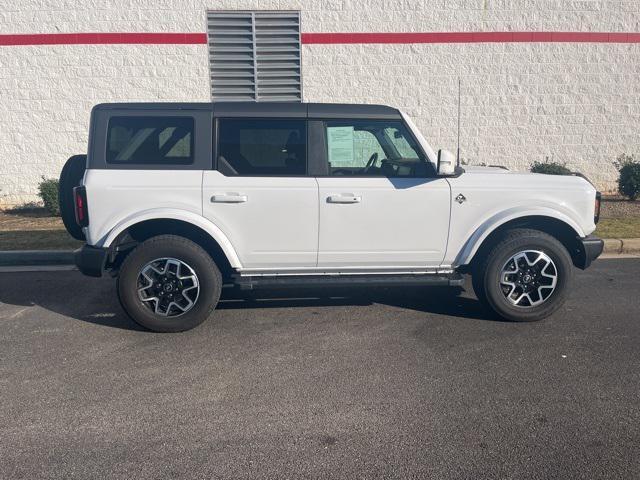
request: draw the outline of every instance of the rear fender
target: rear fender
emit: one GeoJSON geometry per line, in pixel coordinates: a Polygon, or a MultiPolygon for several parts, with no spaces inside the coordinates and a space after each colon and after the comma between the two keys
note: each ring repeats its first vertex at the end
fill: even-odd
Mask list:
{"type": "Polygon", "coordinates": [[[242,265],[236,252],[228,238],[220,228],[207,219],[195,213],[183,210],[163,208],[161,209],[152,209],[140,212],[126,218],[119,223],[97,242],[95,246],[108,248],[120,234],[128,228],[138,223],[150,220],[171,219],[184,221],[198,227],[206,232],[218,243],[232,268],[236,269],[240,269],[242,265]]]}

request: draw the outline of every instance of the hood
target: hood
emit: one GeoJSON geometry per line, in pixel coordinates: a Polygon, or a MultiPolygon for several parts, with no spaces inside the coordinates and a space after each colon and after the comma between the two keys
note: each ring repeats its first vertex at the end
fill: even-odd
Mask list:
{"type": "Polygon", "coordinates": [[[488,174],[495,173],[499,174],[522,173],[529,173],[527,172],[513,172],[509,171],[506,167],[496,166],[482,166],[466,165],[461,166],[466,172],[475,173],[490,173],[488,174]]]}
{"type": "Polygon", "coordinates": [[[506,167],[498,166],[479,166],[467,165],[463,167],[466,172],[480,174],[507,174],[523,176],[530,178],[539,177],[543,178],[548,182],[556,182],[560,183],[565,180],[557,180],[558,176],[564,179],[571,178],[579,178],[585,181],[595,188],[595,185],[584,175],[578,172],[574,172],[569,175],[554,175],[535,173],[524,171],[509,171],[506,167]]]}
{"type": "Polygon", "coordinates": [[[524,171],[510,171],[503,167],[491,166],[463,166],[464,172],[462,178],[466,176],[469,180],[473,178],[473,182],[480,186],[486,187],[491,180],[486,179],[485,175],[509,175],[509,180],[504,179],[504,183],[496,179],[494,186],[497,188],[504,188],[508,185],[520,188],[549,189],[576,188],[580,189],[586,187],[595,191],[595,188],[591,181],[582,174],[576,173],[569,175],[554,175],[535,173],[524,171]]]}

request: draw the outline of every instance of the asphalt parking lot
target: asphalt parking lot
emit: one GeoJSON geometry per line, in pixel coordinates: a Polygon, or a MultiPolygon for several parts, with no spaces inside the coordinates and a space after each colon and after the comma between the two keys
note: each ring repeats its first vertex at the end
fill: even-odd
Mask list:
{"type": "Polygon", "coordinates": [[[87,279],[75,271],[0,273],[0,478],[448,478],[640,478],[640,259],[600,260],[588,271],[577,273],[575,290],[564,308],[550,319],[531,325],[500,322],[482,310],[471,292],[429,289],[322,292],[290,292],[287,299],[268,292],[245,298],[227,290],[217,314],[198,329],[180,334],[155,334],[137,329],[118,307],[112,278],[87,279]]]}

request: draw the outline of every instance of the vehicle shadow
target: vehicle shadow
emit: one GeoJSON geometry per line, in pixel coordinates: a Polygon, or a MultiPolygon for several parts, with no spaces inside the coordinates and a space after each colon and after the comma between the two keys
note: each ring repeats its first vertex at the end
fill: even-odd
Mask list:
{"type": "Polygon", "coordinates": [[[0,273],[0,303],[18,308],[0,309],[0,319],[22,318],[29,307],[39,307],[49,312],[85,322],[121,329],[143,331],[145,330],[130,319],[119,305],[114,280],[110,278],[90,279],[83,276],[77,271],[49,271],[45,272],[28,272],[0,273]]]}
{"type": "Polygon", "coordinates": [[[284,308],[292,307],[367,306],[378,304],[422,312],[476,320],[503,321],[485,308],[475,297],[469,296],[464,288],[458,287],[392,287],[358,288],[352,287],[339,289],[322,288],[322,295],[318,295],[318,289],[292,288],[284,290],[274,290],[244,291],[230,290],[223,293],[218,309],[284,308]]]}
{"type": "MultiPolygon", "coordinates": [[[[293,308],[356,306],[366,307],[376,304],[459,318],[490,321],[500,321],[495,315],[485,309],[475,298],[470,296],[461,288],[428,287],[386,288],[349,288],[331,289],[323,288],[319,296],[318,289],[300,288],[273,291],[269,290],[243,291],[233,288],[224,288],[218,307],[220,311],[238,309],[293,308]]],[[[77,272],[65,272],[64,277],[58,272],[25,273],[14,274],[0,273],[0,303],[17,307],[40,307],[50,312],[81,321],[114,328],[145,331],[129,318],[119,305],[114,280],[110,278],[86,279],[77,272]]],[[[0,309],[0,319],[12,318],[21,314],[21,308],[0,309]]]]}

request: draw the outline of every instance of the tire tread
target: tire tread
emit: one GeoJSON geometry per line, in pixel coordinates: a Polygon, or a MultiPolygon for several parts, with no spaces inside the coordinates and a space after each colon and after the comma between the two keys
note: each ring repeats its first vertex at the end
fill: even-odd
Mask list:
{"type": "Polygon", "coordinates": [[[476,264],[472,274],[472,283],[477,297],[483,304],[505,319],[518,322],[537,321],[547,317],[561,307],[566,298],[573,275],[571,259],[569,253],[559,240],[545,232],[539,230],[526,228],[519,228],[504,232],[483,254],[481,261],[476,264]],[[526,239],[546,243],[553,254],[558,257],[561,264],[556,266],[565,272],[561,287],[553,292],[554,296],[549,303],[545,303],[527,312],[518,312],[513,309],[505,308],[493,298],[493,288],[487,276],[493,265],[505,250],[509,250],[526,239]]]}
{"type": "Polygon", "coordinates": [[[76,223],[75,216],[75,208],[73,194],[73,188],[79,185],[86,169],[86,155],[74,155],[67,160],[64,165],[59,178],[58,193],[58,198],[60,213],[63,223],[68,233],[74,238],[78,240],[86,240],[81,227],[76,223]]]}
{"type": "Polygon", "coordinates": [[[123,308],[133,320],[148,329],[158,332],[177,332],[191,329],[203,322],[212,314],[220,298],[222,282],[222,276],[217,266],[211,257],[201,246],[189,239],[176,235],[164,234],[149,238],[136,247],[124,260],[120,268],[120,274],[118,278],[118,297],[123,308]],[[207,264],[204,268],[213,273],[213,282],[216,287],[208,291],[201,291],[199,301],[208,295],[205,309],[199,312],[197,318],[193,318],[193,309],[182,316],[172,319],[164,319],[160,322],[149,321],[145,318],[137,318],[134,312],[129,311],[127,299],[123,298],[127,293],[122,291],[121,281],[122,275],[128,275],[131,269],[135,270],[133,264],[139,261],[139,257],[144,257],[147,253],[159,248],[163,248],[168,246],[191,251],[207,264]]]}

